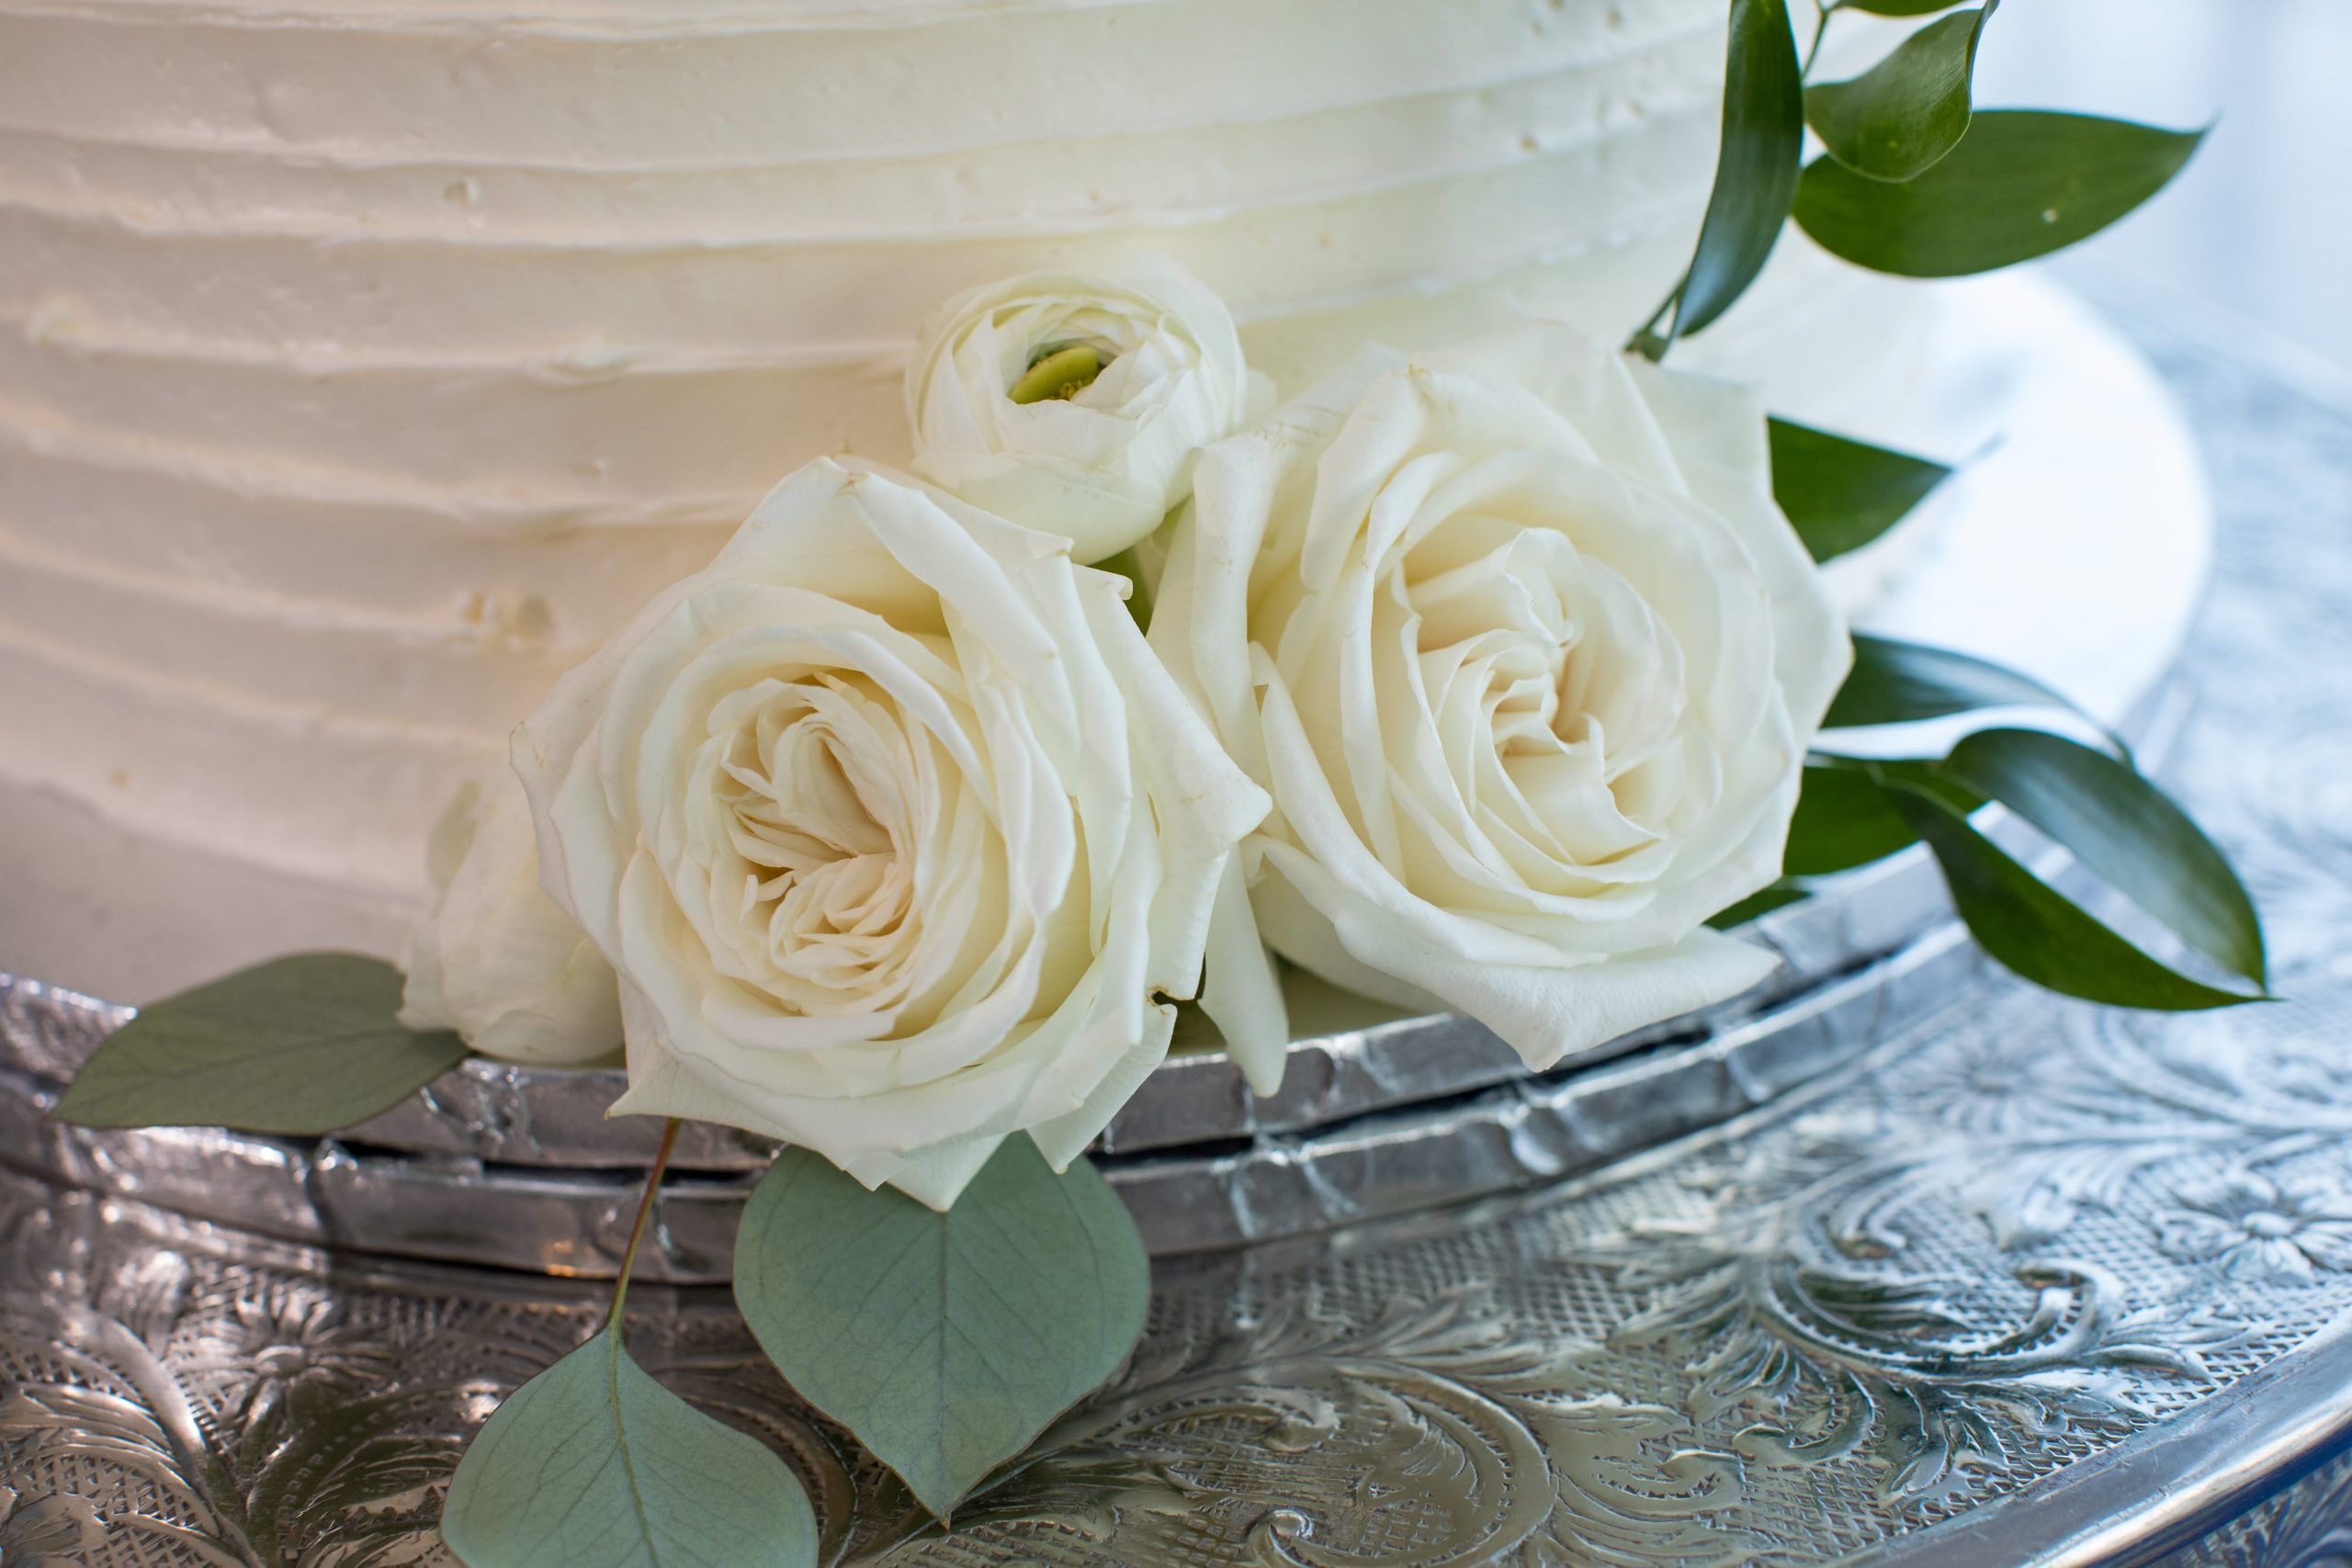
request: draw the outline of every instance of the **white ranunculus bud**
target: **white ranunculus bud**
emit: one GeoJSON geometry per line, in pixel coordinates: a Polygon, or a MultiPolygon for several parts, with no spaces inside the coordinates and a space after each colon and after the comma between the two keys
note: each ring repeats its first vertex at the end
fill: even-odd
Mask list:
{"type": "MultiPolygon", "coordinates": [[[[1542,326],[1442,355],[1372,353],[1256,429],[1202,455],[1193,503],[1172,529],[1150,639],[1212,719],[1231,755],[1272,794],[1275,810],[1245,846],[1251,896],[1224,904],[1285,957],[1332,981],[1405,1006],[1452,1006],[1491,1027],[1533,1066],[1747,988],[1772,967],[1770,953],[1705,928],[1705,919],[1777,878],[1805,752],[1851,658],[1846,630],[1812,561],[1771,497],[1764,412],[1747,390],[1650,367],[1561,329],[1542,326]]],[[[1220,929],[1205,1001],[1261,1089],[1278,1078],[1286,1034],[1276,992],[1261,983],[1222,1007],[1216,990],[1245,979],[1250,937],[1220,929]]]]}
{"type": "Polygon", "coordinates": [[[401,1022],[414,1029],[452,1029],[482,1055],[524,1063],[577,1065],[617,1049],[622,1036],[617,982],[611,967],[578,926],[540,887],[533,825],[522,788],[503,769],[488,785],[466,785],[435,829],[430,860],[438,895],[410,937],[401,1022]]]}
{"type": "Polygon", "coordinates": [[[914,481],[854,460],[820,460],[779,484],[709,568],[664,592],[614,641],[563,680],[516,737],[515,761],[531,799],[548,886],[620,972],[630,1087],[616,1111],[692,1117],[748,1128],[818,1151],[869,1186],[888,1181],[944,1209],[1005,1136],[1026,1132],[1058,1168],[1080,1152],[1167,1051],[1176,998],[1197,989],[1212,897],[1238,839],[1263,816],[1268,801],[1226,758],[1126,615],[1122,579],[1072,565],[1063,540],[1004,522],[914,481]]]}
{"type": "Polygon", "coordinates": [[[1248,414],[1252,387],[1232,319],[1220,299],[1172,261],[1145,256],[1123,259],[1098,275],[1033,273],[966,292],[946,303],[924,328],[909,366],[907,397],[917,474],[967,502],[1020,525],[1069,537],[1077,561],[1101,561],[1149,535],[1188,493],[1193,454],[1240,428],[1248,414]]]}

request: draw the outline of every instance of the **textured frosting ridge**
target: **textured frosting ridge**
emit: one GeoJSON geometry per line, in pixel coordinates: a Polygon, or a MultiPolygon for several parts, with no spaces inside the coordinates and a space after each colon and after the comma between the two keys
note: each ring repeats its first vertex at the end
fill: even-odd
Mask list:
{"type": "MultiPolygon", "coordinates": [[[[939,299],[1004,273],[1157,249],[1189,265],[1232,304],[1252,358],[1291,391],[1369,336],[1418,346],[1532,309],[1621,333],[1663,293],[1695,226],[1713,155],[1723,26],[1721,0],[0,0],[0,682],[17,700],[0,780],[64,795],[142,834],[405,901],[422,891],[424,834],[461,778],[495,763],[510,727],[645,596],[700,564],[784,471],[825,451],[903,458],[899,382],[909,342],[939,299]]],[[[1792,314],[1771,336],[1852,334],[1850,325],[1792,314]]]]}

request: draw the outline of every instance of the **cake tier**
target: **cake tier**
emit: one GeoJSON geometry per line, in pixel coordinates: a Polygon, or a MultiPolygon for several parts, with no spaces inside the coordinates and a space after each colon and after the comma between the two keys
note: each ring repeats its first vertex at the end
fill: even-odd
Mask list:
{"type": "MultiPolygon", "coordinates": [[[[511,0],[497,9],[455,0],[0,0],[0,687],[12,694],[0,868],[62,914],[0,922],[0,962],[135,999],[300,942],[390,949],[424,893],[424,839],[460,782],[498,764],[509,728],[653,590],[700,565],[775,479],[807,457],[843,448],[902,457],[901,363],[920,321],[948,293],[1012,271],[1152,248],[1186,263],[1233,304],[1251,358],[1290,391],[1372,336],[1419,346],[1535,310],[1622,335],[1668,288],[1696,225],[1713,158],[1724,39],[1721,0],[511,0]]],[[[1779,276],[1702,347],[1731,366],[1770,366],[1792,411],[1886,406],[1902,362],[1876,293],[1808,287],[1826,262],[1792,243],[1779,276]]]]}

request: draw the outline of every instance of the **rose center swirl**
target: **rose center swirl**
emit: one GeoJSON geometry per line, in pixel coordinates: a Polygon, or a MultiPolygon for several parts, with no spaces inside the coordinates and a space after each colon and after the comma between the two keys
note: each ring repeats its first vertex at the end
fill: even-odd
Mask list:
{"type": "Polygon", "coordinates": [[[1682,649],[1671,630],[1624,578],[1554,530],[1524,528],[1500,519],[1457,518],[1400,562],[1393,598],[1407,613],[1400,626],[1452,784],[1485,839],[1509,840],[1564,866],[1604,866],[1653,842],[1668,829],[1686,779],[1682,649]]]}
{"type": "Polygon", "coordinates": [[[729,728],[712,737],[713,789],[733,867],[713,866],[712,898],[731,896],[735,903],[722,925],[758,943],[757,957],[781,985],[781,997],[804,1011],[822,1011],[825,992],[870,1007],[877,992],[891,991],[920,938],[910,863],[922,784],[904,724],[885,694],[861,677],[825,672],[794,681],[764,682],[729,728]]]}

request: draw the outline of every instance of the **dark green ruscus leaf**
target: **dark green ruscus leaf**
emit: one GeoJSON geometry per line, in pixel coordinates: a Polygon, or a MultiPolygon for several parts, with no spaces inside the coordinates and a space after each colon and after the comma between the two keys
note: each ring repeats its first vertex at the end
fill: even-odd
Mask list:
{"type": "Polygon", "coordinates": [[[1925,16],[1951,8],[1961,0],[1838,0],[1830,8],[1834,10],[1849,10],[1892,17],[1908,17],[1925,16]]]}
{"type": "Polygon", "coordinates": [[[1825,728],[1856,728],[1913,721],[1988,708],[2020,705],[2074,709],[2069,701],[2038,681],[1989,661],[1952,650],[1860,634],[1854,636],[1855,663],[1825,719],[1825,728]]]}
{"type": "Polygon", "coordinates": [[[1974,829],[1964,816],[1931,792],[1897,784],[1892,792],[1894,801],[1936,855],[1964,922],[1984,951],[2020,976],[2056,993],[2109,1005],[2168,1010],[2190,1010],[2233,1005],[2257,998],[2215,987],[2179,974],[2135,946],[2031,874],[1974,829]]]}
{"type": "Polygon", "coordinates": [[[1675,337],[1698,333],[1724,313],[1760,272],[1791,211],[1801,169],[1804,128],[1804,95],[1800,64],[1785,0],[1732,0],[1719,162],[1692,261],[1669,306],[1671,319],[1664,333],[1645,328],[1633,345],[1652,359],[1659,358],[1675,337]]]}
{"type": "Polygon", "coordinates": [[[1773,488],[1776,500],[1816,561],[1826,561],[1869,544],[1908,513],[1953,471],[1945,466],[1776,418],[1769,422],[1773,488]]]}
{"type": "Polygon", "coordinates": [[[2085,239],[2132,210],[2166,184],[2196,151],[2204,132],[2176,132],[2120,120],[2045,111],[1990,110],[1975,113],[1967,134],[1941,161],[1907,183],[1891,183],[1857,173],[1831,158],[1819,159],[1805,168],[1792,208],[1797,222],[1822,246],[1856,265],[1895,275],[1927,277],[1976,274],[2030,260],[2085,239]]]}
{"type": "Polygon", "coordinates": [[[2196,950],[2259,987],[2267,983],[2263,937],[2256,907],[2225,856],[2190,818],[2153,784],[2114,757],[2061,736],[2035,730],[1996,728],[1966,736],[1941,766],[1969,787],[2005,805],[2073,853],[2085,866],[2196,950]]]}
{"type": "Polygon", "coordinates": [[[1885,790],[1865,769],[1812,764],[1804,768],[1802,790],[1787,840],[1782,873],[1791,876],[1823,876],[1862,865],[1900,851],[1916,841],[1917,834],[1885,790]]]}
{"type": "Polygon", "coordinates": [[[1998,0],[1988,0],[1980,9],[1942,17],[1913,33],[1871,70],[1850,80],[1815,85],[1806,92],[1806,118],[1832,157],[1849,170],[1880,181],[1913,180],[1947,156],[1971,129],[1972,79],[1979,40],[1998,0]]]}
{"type": "Polygon", "coordinates": [[[1717,913],[1706,922],[1711,928],[1720,931],[1735,930],[1775,909],[1803,901],[1810,896],[1804,889],[1783,883],[1776,883],[1717,913]]]}

